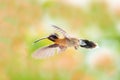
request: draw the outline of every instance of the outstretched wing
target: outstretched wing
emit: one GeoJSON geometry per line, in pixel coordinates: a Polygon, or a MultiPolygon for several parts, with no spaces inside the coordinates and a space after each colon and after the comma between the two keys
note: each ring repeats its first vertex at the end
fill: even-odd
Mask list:
{"type": "Polygon", "coordinates": [[[60,52],[65,50],[66,48],[65,47],[61,47],[57,44],[52,44],[52,45],[45,47],[39,49],[33,53],[32,57],[39,59],[46,58],[52,56],[54,56],[56,52],[58,55],[60,52]]]}
{"type": "Polygon", "coordinates": [[[70,37],[67,32],[57,26],[53,25],[51,26],[53,27],[61,33],[62,33],[64,37],[70,37]]]}

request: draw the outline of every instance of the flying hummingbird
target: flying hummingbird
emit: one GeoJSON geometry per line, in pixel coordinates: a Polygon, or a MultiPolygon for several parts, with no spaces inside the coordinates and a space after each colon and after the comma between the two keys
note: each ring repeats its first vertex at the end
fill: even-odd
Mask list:
{"type": "Polygon", "coordinates": [[[77,50],[79,46],[87,49],[95,48],[97,45],[97,44],[93,42],[86,39],[80,39],[72,37],[64,30],[59,27],[58,27],[54,25],[51,26],[54,28],[63,35],[63,39],[62,37],[61,39],[57,33],[52,34],[47,37],[39,39],[33,42],[36,43],[42,40],[47,39],[51,40],[51,41],[55,43],[48,46],[46,46],[37,50],[33,53],[32,57],[40,59],[41,58],[46,58],[52,56],[54,56],[56,52],[58,54],[64,51],[69,47],[73,47],[77,50]]]}

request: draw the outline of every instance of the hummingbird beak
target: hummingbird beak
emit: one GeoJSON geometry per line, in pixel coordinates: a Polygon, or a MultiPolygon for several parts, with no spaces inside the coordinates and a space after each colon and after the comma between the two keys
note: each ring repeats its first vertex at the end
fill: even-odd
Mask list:
{"type": "Polygon", "coordinates": [[[33,42],[33,44],[45,39],[49,38],[47,37],[43,38],[37,40],[33,42]]]}

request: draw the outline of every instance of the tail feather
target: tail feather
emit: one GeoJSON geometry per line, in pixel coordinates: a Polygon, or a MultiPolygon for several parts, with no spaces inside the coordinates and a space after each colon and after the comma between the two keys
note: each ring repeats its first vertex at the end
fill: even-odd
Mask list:
{"type": "Polygon", "coordinates": [[[81,39],[80,42],[80,46],[84,48],[95,48],[97,46],[96,43],[93,42],[88,40],[81,39]]]}

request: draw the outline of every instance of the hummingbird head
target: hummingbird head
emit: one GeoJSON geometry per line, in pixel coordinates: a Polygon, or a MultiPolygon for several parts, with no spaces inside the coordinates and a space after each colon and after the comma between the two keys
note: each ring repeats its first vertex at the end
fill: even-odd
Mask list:
{"type": "Polygon", "coordinates": [[[51,34],[48,38],[50,40],[54,42],[57,38],[58,40],[58,34],[54,33],[55,34],[51,34]]]}
{"type": "Polygon", "coordinates": [[[36,41],[33,42],[36,43],[42,40],[47,39],[51,40],[52,41],[56,41],[54,40],[58,39],[58,34],[54,33],[55,34],[51,34],[50,36],[36,40],[36,41]]]}
{"type": "Polygon", "coordinates": [[[86,48],[95,48],[97,46],[96,43],[92,42],[92,41],[80,39],[80,46],[86,48]]]}

